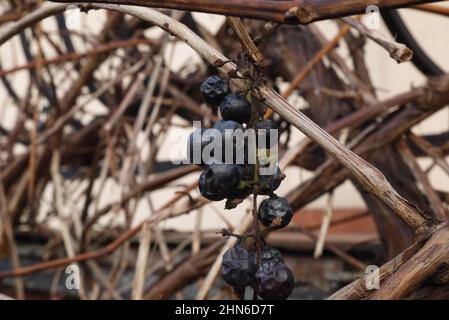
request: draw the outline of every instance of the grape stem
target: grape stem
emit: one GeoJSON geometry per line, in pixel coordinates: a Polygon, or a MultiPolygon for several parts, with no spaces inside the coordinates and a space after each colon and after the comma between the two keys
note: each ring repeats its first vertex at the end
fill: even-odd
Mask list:
{"type": "MultiPolygon", "coordinates": [[[[249,80],[249,87],[252,88],[254,83],[254,79],[260,79],[263,74],[265,63],[263,56],[247,31],[240,18],[231,17],[228,18],[228,22],[236,34],[240,41],[244,52],[242,55],[244,59],[248,59],[248,64],[254,66],[249,68],[250,75],[249,80]]],[[[257,140],[255,146],[251,146],[255,155],[255,161],[253,179],[254,177],[252,211],[253,219],[253,233],[255,236],[255,243],[256,261],[258,268],[260,265],[260,258],[261,244],[260,231],[257,212],[258,211],[257,202],[257,197],[260,186],[259,185],[259,156],[257,150],[257,140]]],[[[250,90],[247,96],[252,108],[252,115],[249,127],[255,130],[257,122],[260,120],[258,107],[252,103],[252,96],[250,90]]],[[[256,286],[253,286],[254,291],[253,300],[257,300],[257,290],[256,286]]]]}
{"type": "MultiPolygon", "coordinates": [[[[253,179],[254,179],[253,192],[252,212],[253,218],[253,232],[255,236],[255,245],[256,259],[257,267],[261,266],[260,265],[260,260],[261,244],[260,229],[258,219],[258,214],[257,198],[260,186],[259,185],[259,169],[260,165],[259,160],[259,155],[257,151],[257,138],[254,146],[252,146],[255,154],[255,161],[253,179]]],[[[256,106],[252,102],[252,98],[250,94],[249,97],[252,108],[252,115],[250,123],[250,127],[254,130],[256,130],[256,124],[259,120],[258,111],[256,106]]],[[[253,300],[257,300],[257,290],[256,286],[253,287],[254,291],[253,300]]]]}
{"type": "MultiPolygon", "coordinates": [[[[260,265],[260,230],[257,217],[257,192],[254,192],[253,197],[253,229],[255,236],[256,259],[257,267],[261,266],[260,265]]],[[[256,286],[253,286],[254,293],[253,296],[253,300],[257,300],[257,290],[256,286]]]]}
{"type": "Polygon", "coordinates": [[[219,231],[215,233],[220,234],[224,237],[232,236],[233,237],[238,238],[236,239],[241,240],[245,237],[244,236],[234,233],[225,228],[224,228],[220,231],[219,231]]]}

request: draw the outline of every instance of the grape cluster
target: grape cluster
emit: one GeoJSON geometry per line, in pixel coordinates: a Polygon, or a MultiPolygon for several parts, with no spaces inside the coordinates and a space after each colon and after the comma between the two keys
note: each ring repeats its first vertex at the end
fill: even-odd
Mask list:
{"type": "MultiPolygon", "coordinates": [[[[226,208],[233,208],[251,194],[269,196],[262,201],[254,218],[267,230],[282,228],[288,225],[292,218],[293,212],[286,198],[280,197],[274,193],[285,176],[276,163],[272,174],[259,174],[261,168],[268,167],[272,168],[273,163],[269,146],[273,145],[272,129],[278,129],[274,121],[263,118],[263,113],[254,106],[244,95],[231,92],[229,84],[218,76],[208,77],[201,85],[200,91],[207,104],[219,107],[221,117],[211,129],[198,128],[189,136],[187,155],[191,161],[203,167],[198,183],[200,194],[213,202],[227,199],[226,208]],[[248,151],[252,145],[247,139],[235,139],[234,134],[238,133],[242,134],[250,128],[256,131],[255,152],[256,163],[249,161],[248,151]],[[221,141],[222,148],[209,148],[210,145],[221,141]],[[228,142],[232,147],[231,156],[225,147],[228,142]],[[211,151],[206,158],[203,150],[211,151]]],[[[232,235],[238,237],[238,244],[228,249],[224,254],[222,260],[222,276],[225,282],[234,288],[241,296],[247,286],[251,286],[261,299],[286,299],[291,294],[294,284],[293,274],[285,264],[279,250],[265,245],[261,233],[254,231],[243,235],[232,235]]]]}
{"type": "MultiPolygon", "coordinates": [[[[257,293],[262,299],[269,300],[280,300],[287,299],[290,295],[294,286],[293,274],[284,262],[282,255],[278,249],[272,247],[266,246],[260,250],[258,260],[256,255],[257,249],[253,242],[245,241],[245,237],[243,236],[238,239],[240,243],[229,249],[223,254],[222,269],[222,275],[225,282],[235,288],[235,292],[241,292],[244,287],[248,286],[252,286],[257,293]]],[[[285,227],[291,221],[293,212],[286,199],[273,194],[270,198],[263,200],[259,207],[257,215],[258,221],[268,228],[275,229],[285,227]]]]}
{"type": "MultiPolygon", "coordinates": [[[[245,199],[254,191],[251,183],[254,179],[255,165],[250,163],[248,156],[249,144],[246,139],[235,139],[240,133],[243,137],[245,131],[252,120],[259,126],[254,128],[259,131],[256,138],[266,140],[265,146],[269,145],[270,129],[276,129],[275,123],[269,119],[257,122],[252,119],[252,106],[245,97],[231,92],[228,83],[217,76],[211,76],[202,83],[200,89],[202,95],[208,104],[219,107],[222,119],[218,120],[211,129],[198,128],[188,137],[188,151],[187,155],[190,162],[205,167],[199,179],[199,190],[204,197],[212,201],[245,199]],[[222,145],[221,154],[213,154],[216,150],[212,148],[207,148],[218,142],[222,145]],[[230,153],[224,148],[232,144],[232,149],[230,153]],[[209,150],[213,151],[211,153],[205,152],[209,150]]],[[[284,176],[278,167],[273,175],[260,175],[258,195],[271,195],[279,186],[284,176]]],[[[259,150],[259,154],[268,152],[266,148],[259,150]]]]}
{"type": "Polygon", "coordinates": [[[291,270],[287,267],[279,250],[272,247],[266,246],[261,250],[258,265],[255,251],[246,247],[241,244],[237,244],[226,251],[223,256],[222,263],[222,276],[225,282],[234,288],[236,292],[240,292],[247,286],[252,286],[259,296],[265,300],[284,300],[288,298],[292,292],[294,287],[294,279],[291,270]]]}

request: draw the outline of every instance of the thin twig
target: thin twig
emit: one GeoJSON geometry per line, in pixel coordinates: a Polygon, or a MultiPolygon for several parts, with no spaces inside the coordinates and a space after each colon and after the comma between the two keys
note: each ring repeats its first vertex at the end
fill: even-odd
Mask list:
{"type": "Polygon", "coordinates": [[[372,29],[370,29],[356,19],[350,17],[346,17],[341,19],[349,25],[354,28],[362,34],[371,39],[382,47],[389,52],[390,56],[394,59],[399,63],[407,62],[411,60],[413,56],[413,52],[403,44],[397,42],[389,39],[385,36],[377,31],[372,29]]]}
{"type": "Polygon", "coordinates": [[[146,271],[148,263],[148,255],[150,247],[151,237],[151,229],[149,224],[146,221],[143,225],[141,232],[140,243],[137,258],[135,273],[133,284],[132,296],[134,300],[141,300],[143,296],[145,280],[146,271]]]}
{"type": "Polygon", "coordinates": [[[322,254],[329,227],[332,217],[332,211],[333,213],[332,206],[333,194],[332,192],[328,194],[325,212],[323,216],[322,222],[317,242],[315,247],[314,254],[314,258],[319,258],[322,254]]]}

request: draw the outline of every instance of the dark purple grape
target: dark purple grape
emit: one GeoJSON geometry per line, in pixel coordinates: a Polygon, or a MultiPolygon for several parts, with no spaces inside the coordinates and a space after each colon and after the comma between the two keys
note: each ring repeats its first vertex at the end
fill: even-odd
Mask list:
{"type": "MultiPolygon", "coordinates": [[[[245,129],[242,125],[234,121],[219,120],[215,124],[213,128],[216,131],[214,132],[215,136],[219,135],[221,144],[221,157],[217,155],[214,155],[214,159],[219,163],[228,163],[226,164],[234,163],[241,164],[245,163],[245,140],[244,133],[245,129]]],[[[214,142],[219,140],[214,138],[214,142]]]]}
{"type": "Polygon", "coordinates": [[[209,104],[213,105],[218,106],[223,99],[229,92],[229,87],[228,83],[224,80],[217,76],[212,76],[208,78],[201,84],[200,91],[205,101],[209,104]]]}
{"type": "Polygon", "coordinates": [[[241,165],[229,164],[212,164],[207,166],[200,176],[199,181],[199,189],[201,194],[206,198],[213,201],[218,201],[234,195],[238,193],[241,181],[245,179],[244,169],[241,165]]]}
{"type": "Polygon", "coordinates": [[[273,193],[280,185],[285,176],[284,175],[279,168],[280,167],[276,167],[275,173],[266,175],[267,174],[261,175],[263,174],[259,175],[259,194],[262,195],[272,195],[273,193]]]}
{"type": "Polygon", "coordinates": [[[202,157],[202,151],[206,145],[208,145],[211,141],[210,137],[207,134],[207,129],[203,128],[198,128],[193,132],[189,135],[187,149],[187,155],[190,163],[194,164],[203,165],[205,164],[202,157]]]}
{"type": "Polygon", "coordinates": [[[225,120],[231,120],[242,124],[250,122],[251,116],[251,106],[247,100],[243,97],[238,95],[232,94],[228,94],[230,95],[225,96],[221,102],[219,107],[221,116],[225,120]]]}
{"type": "Polygon", "coordinates": [[[283,262],[277,261],[270,261],[262,264],[255,273],[256,286],[258,295],[265,300],[284,300],[288,298],[292,292],[294,287],[294,281],[292,272],[283,262]]]}
{"type": "Polygon", "coordinates": [[[289,204],[287,199],[283,197],[273,197],[264,200],[260,205],[258,212],[258,217],[261,223],[267,227],[283,228],[289,224],[292,218],[293,214],[292,208],[289,204]]]}
{"type": "Polygon", "coordinates": [[[277,249],[273,247],[267,246],[261,250],[260,257],[260,259],[262,264],[266,262],[275,261],[283,262],[283,258],[281,252],[277,249]]]}
{"type": "Polygon", "coordinates": [[[213,128],[218,130],[222,133],[225,133],[225,130],[231,130],[233,131],[239,129],[243,130],[244,129],[242,125],[239,123],[235,121],[229,120],[220,120],[215,123],[213,128]]]}
{"type": "Polygon", "coordinates": [[[255,254],[241,245],[236,245],[226,251],[223,256],[222,263],[222,276],[225,282],[230,285],[237,288],[242,288],[251,284],[254,282],[254,275],[257,269],[256,260],[255,254]]]}
{"type": "Polygon", "coordinates": [[[269,149],[275,146],[278,142],[279,136],[279,132],[277,124],[272,120],[268,119],[264,119],[256,123],[255,127],[257,135],[257,143],[259,148],[265,148],[269,149]],[[265,141],[265,146],[262,146],[262,141],[265,141]]]}

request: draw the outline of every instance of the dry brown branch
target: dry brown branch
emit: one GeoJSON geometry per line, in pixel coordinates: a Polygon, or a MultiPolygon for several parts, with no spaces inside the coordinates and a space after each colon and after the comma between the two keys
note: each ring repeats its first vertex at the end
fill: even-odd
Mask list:
{"type": "Polygon", "coordinates": [[[447,227],[443,227],[442,229],[436,232],[432,236],[419,251],[381,284],[381,288],[372,295],[370,299],[400,299],[406,296],[411,290],[415,288],[425,279],[434,273],[448,259],[449,233],[447,227]]]}
{"type": "Polygon", "coordinates": [[[449,166],[445,160],[442,156],[437,148],[436,148],[430,143],[421,137],[412,133],[411,132],[410,137],[415,144],[430,156],[434,159],[434,160],[447,175],[449,175],[449,166]]]}
{"type": "MultiPolygon", "coordinates": [[[[160,1],[144,0],[102,0],[101,3],[135,5],[160,8],[195,11],[267,20],[283,23],[295,23],[306,24],[314,21],[356,14],[365,13],[366,8],[370,5],[376,5],[381,8],[394,8],[410,6],[418,4],[433,2],[438,2],[435,0],[396,0],[386,1],[380,0],[372,1],[366,0],[358,1],[354,0],[342,2],[337,0],[316,1],[314,0],[288,0],[278,1],[250,0],[243,3],[238,0],[230,0],[225,2],[218,0],[196,0],[187,2],[176,0],[167,0],[162,3],[160,1]]],[[[73,3],[79,2],[74,0],[59,0],[62,2],[73,3]]]]}
{"type": "Polygon", "coordinates": [[[387,50],[392,58],[396,60],[396,62],[400,63],[407,62],[411,60],[413,56],[413,52],[408,48],[404,44],[398,43],[389,39],[385,36],[377,31],[368,29],[364,24],[353,18],[349,17],[342,18],[342,20],[365,36],[371,39],[378,44],[387,50]]]}
{"type": "Polygon", "coordinates": [[[255,65],[263,68],[265,64],[264,59],[262,54],[251,38],[246,29],[243,23],[240,18],[228,17],[228,22],[233,30],[237,35],[244,49],[252,60],[255,65]]]}
{"type": "Polygon", "coordinates": [[[31,26],[37,22],[55,14],[63,12],[66,8],[67,4],[46,3],[37,10],[15,22],[3,30],[0,34],[0,45],[4,44],[7,41],[15,35],[22,31],[26,28],[31,26]]]}
{"type": "Polygon", "coordinates": [[[412,153],[403,139],[398,145],[399,151],[404,159],[406,164],[410,167],[411,170],[415,175],[416,180],[418,181],[424,190],[424,195],[425,193],[432,209],[435,213],[438,219],[442,221],[447,220],[447,214],[439,197],[435,191],[432,187],[427,176],[421,169],[419,165],[415,159],[412,153]]]}
{"type": "MultiPolygon", "coordinates": [[[[80,60],[87,57],[94,55],[102,54],[116,49],[136,46],[140,44],[155,45],[154,41],[150,39],[130,39],[128,40],[113,41],[107,44],[102,45],[91,50],[86,52],[80,53],[71,53],[60,55],[58,57],[41,61],[39,62],[41,66],[45,66],[49,65],[60,64],[64,62],[80,60]]],[[[37,66],[37,61],[33,61],[22,65],[11,68],[7,70],[0,70],[0,77],[2,77],[19,71],[38,67],[37,66]]]]}
{"type": "Polygon", "coordinates": [[[332,199],[333,195],[331,192],[328,196],[326,208],[322,221],[322,222],[319,235],[316,244],[314,252],[314,258],[318,258],[322,255],[328,231],[329,226],[332,218],[332,199]]]}
{"type": "Polygon", "coordinates": [[[445,16],[449,16],[449,9],[448,9],[445,7],[437,5],[427,4],[423,4],[421,5],[417,5],[413,7],[412,8],[423,11],[438,14],[445,16]]]}
{"type": "Polygon", "coordinates": [[[142,228],[139,248],[136,266],[136,269],[133,284],[133,300],[142,300],[144,288],[146,271],[148,260],[148,255],[150,247],[151,235],[151,229],[149,223],[145,222],[142,228]]]}

